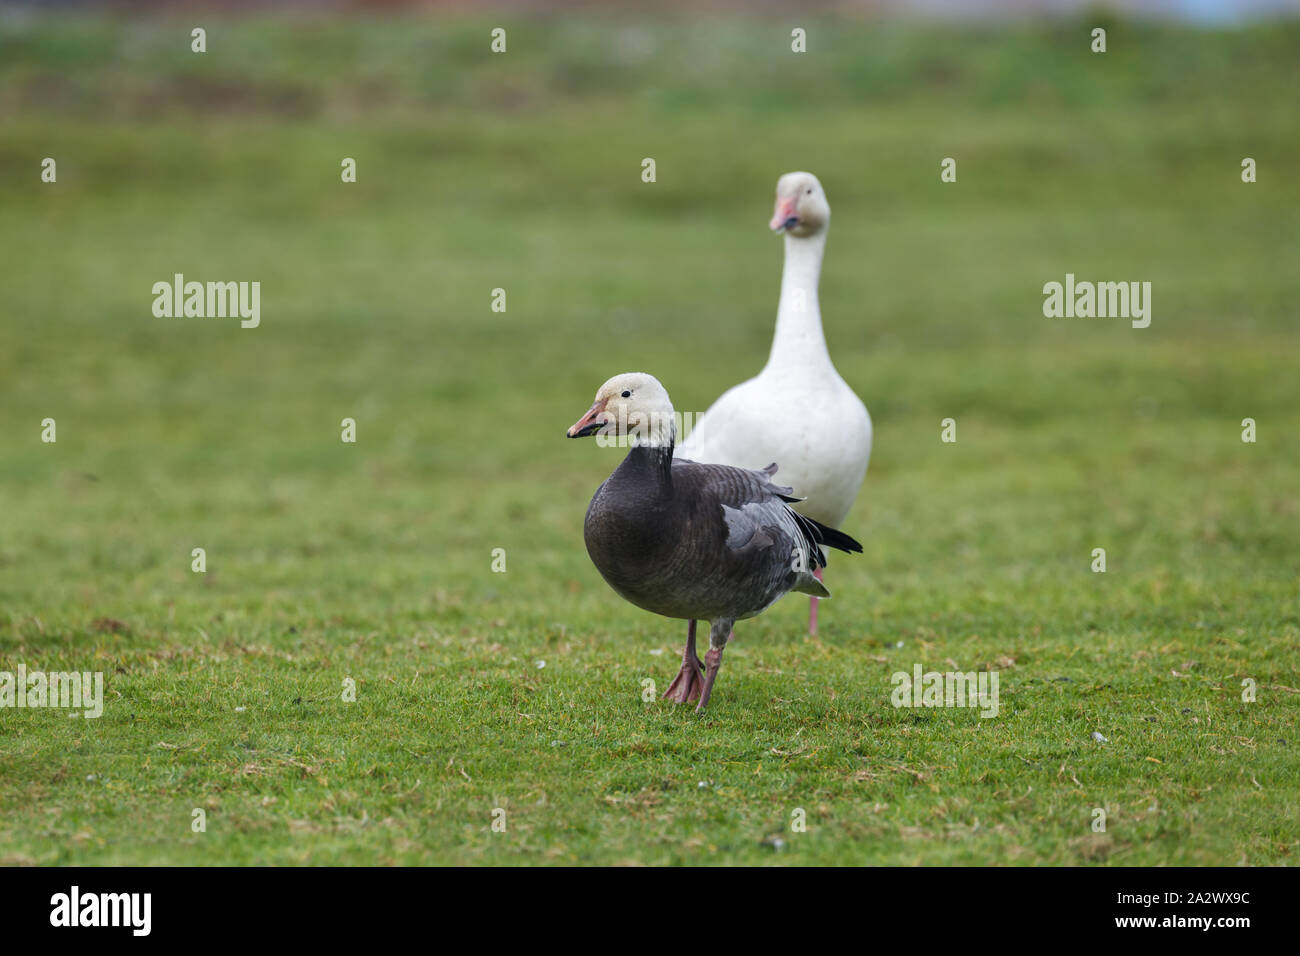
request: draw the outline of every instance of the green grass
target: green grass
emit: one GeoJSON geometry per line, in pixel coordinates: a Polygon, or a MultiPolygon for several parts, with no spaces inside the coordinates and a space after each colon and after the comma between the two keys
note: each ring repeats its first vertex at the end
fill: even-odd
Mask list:
{"type": "Polygon", "coordinates": [[[1293,97],[1300,27],[1205,34],[1111,22],[1110,54],[1087,54],[1085,24],[955,30],[852,21],[810,23],[809,55],[791,56],[785,20],[511,19],[508,55],[487,55],[487,20],[209,20],[209,54],[188,54],[188,20],[7,19],[0,32],[0,668],[103,670],[106,713],[92,722],[57,711],[0,711],[0,863],[753,863],[1286,864],[1297,849],[1300,478],[1296,360],[1300,142],[1293,97]],[[627,606],[602,583],[582,548],[582,513],[618,453],[561,439],[602,380],[622,370],[655,372],[683,410],[699,411],[767,357],[781,252],[765,228],[776,175],[794,167],[819,173],[835,211],[821,298],[837,367],[873,410],[877,441],[865,488],[846,525],[866,553],[833,560],[820,638],[804,636],[805,602],[792,598],[737,629],[708,714],[641,700],[641,681],[671,679],[685,627],[627,606]],[[1153,281],[1153,325],[1042,317],[1042,284],[1065,276],[1153,281]],[[262,281],[262,324],[152,317],[150,286],[173,275],[262,281]],[[920,662],[929,670],[998,668],[1002,713],[892,708],[890,675],[920,662]],[[341,157],[358,159],[359,183],[339,183],[341,157]],[[958,158],[958,184],[938,182],[942,157],[958,158]],[[58,184],[38,182],[42,157],[58,159],[58,184]],[[1259,183],[1239,182],[1245,155],[1259,160],[1259,183]],[[658,183],[640,183],[642,157],[657,158],[658,183]],[[207,549],[208,573],[190,572],[191,548],[207,549]],[[358,420],[358,444],[338,441],[346,416],[358,420]],[[959,442],[939,442],[940,419],[952,416],[959,442]],[[1107,549],[1108,573],[1089,572],[1094,547],[1107,549]],[[57,444],[39,441],[44,417],[58,420],[57,444]],[[489,311],[492,288],[507,289],[508,312],[489,311]],[[1257,419],[1259,442],[1240,441],[1242,418],[1257,419]],[[794,808],[807,810],[808,832],[789,832],[794,808]],[[493,548],[507,549],[507,573],[491,572],[493,548]],[[207,811],[207,832],[191,832],[192,809],[207,811]]]}

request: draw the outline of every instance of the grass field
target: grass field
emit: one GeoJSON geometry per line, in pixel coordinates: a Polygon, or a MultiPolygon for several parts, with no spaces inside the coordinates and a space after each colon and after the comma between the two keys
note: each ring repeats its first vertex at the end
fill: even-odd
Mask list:
{"type": "Polygon", "coordinates": [[[1300,843],[1297,324],[1300,130],[1294,100],[1300,26],[1205,33],[1110,22],[1108,54],[1088,53],[1088,23],[949,29],[850,20],[808,22],[809,53],[791,55],[786,20],[504,19],[206,20],[208,53],[189,53],[189,21],[7,17],[0,27],[0,669],[104,671],[105,713],[94,721],[50,710],[0,710],[0,863],[1290,864],[1300,843]],[[637,368],[658,375],[681,410],[699,411],[767,358],[782,251],[765,227],[777,175],[801,167],[819,174],[835,211],[820,297],[836,365],[872,410],[877,440],[864,491],[846,525],[866,553],[832,560],[819,638],[806,637],[802,597],[740,626],[707,714],[641,699],[642,681],[675,674],[684,626],[625,605],[598,577],[581,542],[585,505],[620,453],[561,437],[608,375],[637,368]],[[195,280],[260,280],[262,323],[153,317],[151,285],[180,272],[195,280]],[[1043,283],[1078,278],[1153,282],[1153,323],[1042,317],[1043,283]],[[924,668],[1000,671],[1001,711],[894,709],[890,675],[924,668]],[[508,53],[488,54],[488,29],[507,26],[508,53]],[[957,158],[958,183],[940,183],[939,162],[957,158]],[[341,158],[357,159],[358,182],[340,183],[341,158]],[[357,443],[340,442],[342,418],[357,419],[357,443]],[[1258,183],[1241,183],[1244,156],[1258,161],[1258,183]],[[656,158],[657,183],[641,183],[641,159],[656,158]],[[190,572],[192,548],[206,548],[207,573],[190,572]],[[958,442],[939,441],[944,417],[957,419],[958,442]],[[39,181],[45,156],[57,159],[57,183],[39,181]],[[57,420],[57,443],[41,442],[42,419],[57,420]]]}

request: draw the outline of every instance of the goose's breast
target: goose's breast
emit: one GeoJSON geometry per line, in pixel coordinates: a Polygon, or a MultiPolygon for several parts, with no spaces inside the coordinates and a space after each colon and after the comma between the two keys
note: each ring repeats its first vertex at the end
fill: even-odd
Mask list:
{"type": "Polygon", "coordinates": [[[643,609],[669,616],[691,616],[678,613],[683,603],[690,604],[694,585],[706,576],[707,566],[705,551],[688,517],[674,510],[670,513],[626,504],[615,495],[599,492],[591,503],[584,525],[584,537],[589,555],[603,578],[620,596],[643,609]]]}
{"type": "Polygon", "coordinates": [[[872,425],[866,407],[836,374],[815,379],[799,376],[762,376],[733,390],[702,421],[698,440],[689,443],[685,453],[696,460],[759,469],[774,461],[778,464],[777,483],[793,487],[795,494],[808,500],[795,507],[808,515],[833,526],[838,524],[851,508],[866,473],[872,442],[872,425]]]}

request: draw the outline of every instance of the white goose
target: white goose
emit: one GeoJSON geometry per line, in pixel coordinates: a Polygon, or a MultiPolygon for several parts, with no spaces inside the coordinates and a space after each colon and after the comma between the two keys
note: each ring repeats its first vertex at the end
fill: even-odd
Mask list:
{"type": "MultiPolygon", "coordinates": [[[[769,228],[784,235],[785,257],[775,334],[768,362],[759,375],[728,390],[712,405],[678,449],[679,457],[758,470],[775,461],[783,478],[803,500],[794,507],[802,513],[829,527],[839,527],[854,503],[866,473],[872,442],[872,425],[867,409],[834,368],[824,339],[818,297],[818,285],[831,212],[823,188],[814,174],[790,171],[777,182],[775,212],[769,228]]],[[[809,633],[817,633],[817,598],[811,598],[809,633]]]]}

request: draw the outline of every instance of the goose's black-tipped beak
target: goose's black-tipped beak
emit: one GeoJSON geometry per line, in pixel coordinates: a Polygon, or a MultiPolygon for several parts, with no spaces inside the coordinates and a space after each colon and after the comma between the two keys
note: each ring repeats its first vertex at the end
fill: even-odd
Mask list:
{"type": "Polygon", "coordinates": [[[607,421],[605,415],[603,404],[597,403],[592,406],[578,421],[567,430],[566,435],[570,438],[586,437],[594,434],[606,425],[607,421]]]}
{"type": "Polygon", "coordinates": [[[774,232],[779,232],[790,229],[798,224],[797,203],[794,198],[778,198],[774,213],[769,225],[770,229],[774,232]]]}

